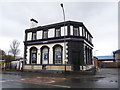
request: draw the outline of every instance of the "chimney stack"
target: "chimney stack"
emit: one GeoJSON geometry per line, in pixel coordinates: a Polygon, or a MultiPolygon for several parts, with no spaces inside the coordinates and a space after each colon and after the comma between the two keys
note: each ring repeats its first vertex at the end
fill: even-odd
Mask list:
{"type": "Polygon", "coordinates": [[[38,22],[38,21],[32,18],[31,20],[30,18],[30,28],[33,28],[37,26],[38,22]]]}

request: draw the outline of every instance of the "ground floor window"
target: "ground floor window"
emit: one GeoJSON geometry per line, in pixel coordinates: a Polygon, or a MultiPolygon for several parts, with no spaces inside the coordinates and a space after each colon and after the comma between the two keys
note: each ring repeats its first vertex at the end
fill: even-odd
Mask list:
{"type": "Polygon", "coordinates": [[[30,63],[32,64],[36,64],[37,62],[37,48],[33,47],[30,49],[30,63]]]}
{"type": "Polygon", "coordinates": [[[57,45],[55,46],[54,46],[53,50],[54,48],[53,52],[54,50],[54,64],[62,64],[62,46],[58,45],[57,45]]]}
{"type": "Polygon", "coordinates": [[[45,46],[41,48],[41,52],[42,56],[41,54],[42,58],[41,56],[42,62],[42,64],[48,64],[49,58],[49,50],[47,46],[45,46]]]}

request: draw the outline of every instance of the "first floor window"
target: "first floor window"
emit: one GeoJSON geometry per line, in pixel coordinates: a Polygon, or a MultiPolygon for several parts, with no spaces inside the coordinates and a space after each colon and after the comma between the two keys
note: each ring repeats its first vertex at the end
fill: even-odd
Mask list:
{"type": "Polygon", "coordinates": [[[48,38],[48,31],[43,31],[43,37],[44,39],[48,38]]]}
{"type": "Polygon", "coordinates": [[[55,36],[56,37],[60,37],[61,34],[60,29],[61,28],[54,30],[56,31],[55,36]]]}
{"type": "Polygon", "coordinates": [[[73,35],[75,36],[79,36],[79,28],[75,27],[73,29],[73,35]]]}
{"type": "Polygon", "coordinates": [[[36,36],[37,36],[35,31],[32,35],[32,40],[36,40],[36,36]]]}
{"type": "Polygon", "coordinates": [[[82,36],[85,37],[85,30],[86,29],[82,28],[82,36]]]}
{"type": "Polygon", "coordinates": [[[33,64],[37,63],[37,48],[34,47],[30,49],[30,63],[33,64]]]}

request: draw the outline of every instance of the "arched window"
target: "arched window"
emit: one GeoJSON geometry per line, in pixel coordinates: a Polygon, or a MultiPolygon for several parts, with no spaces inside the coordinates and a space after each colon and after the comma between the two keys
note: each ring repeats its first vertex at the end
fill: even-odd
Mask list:
{"type": "Polygon", "coordinates": [[[49,60],[49,48],[47,46],[43,46],[41,49],[41,60],[42,64],[48,64],[49,60]]]}
{"type": "Polygon", "coordinates": [[[62,46],[60,45],[55,45],[53,48],[54,55],[53,53],[54,59],[54,64],[62,64],[62,46]]]}
{"type": "Polygon", "coordinates": [[[37,48],[36,47],[32,47],[30,50],[30,64],[36,64],[37,62],[37,48]]]}

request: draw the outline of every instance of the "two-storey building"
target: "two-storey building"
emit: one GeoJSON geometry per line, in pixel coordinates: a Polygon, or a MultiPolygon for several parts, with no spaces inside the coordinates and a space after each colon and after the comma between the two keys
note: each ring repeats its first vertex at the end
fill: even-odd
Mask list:
{"type": "Polygon", "coordinates": [[[70,21],[64,21],[66,22],[62,22],[48,25],[35,27],[35,28],[26,29],[25,32],[25,36],[24,47],[25,45],[24,52],[24,56],[25,62],[23,68],[23,70],[36,70],[41,71],[41,70],[60,71],[66,71],[64,70],[70,71],[74,71],[87,70],[91,68],[92,68],[92,51],[93,47],[92,40],[93,37],[82,22],[70,21]]]}

